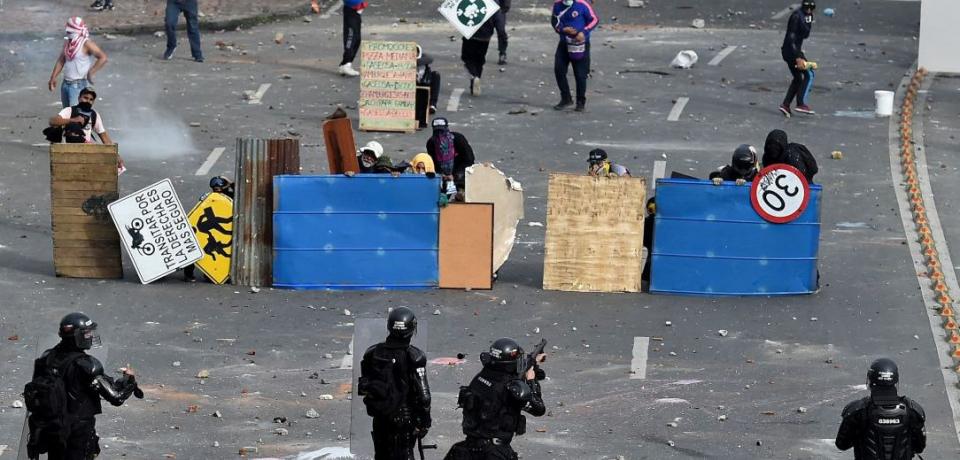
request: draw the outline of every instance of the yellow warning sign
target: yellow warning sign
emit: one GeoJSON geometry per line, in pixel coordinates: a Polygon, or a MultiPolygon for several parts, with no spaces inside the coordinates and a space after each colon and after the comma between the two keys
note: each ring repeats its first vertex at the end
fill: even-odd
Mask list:
{"type": "Polygon", "coordinates": [[[209,193],[188,213],[188,219],[203,251],[203,257],[195,264],[211,281],[217,284],[222,284],[229,278],[232,249],[232,226],[233,204],[232,199],[223,193],[209,193]]]}

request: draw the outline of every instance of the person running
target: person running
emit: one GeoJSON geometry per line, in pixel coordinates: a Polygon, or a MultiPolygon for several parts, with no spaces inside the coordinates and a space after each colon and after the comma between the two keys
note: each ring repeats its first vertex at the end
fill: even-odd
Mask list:
{"type": "Polygon", "coordinates": [[[362,13],[368,5],[368,2],[361,0],[343,0],[343,56],[338,69],[340,74],[347,77],[355,77],[360,75],[360,72],[353,68],[352,63],[356,56],[360,48],[361,39],[362,13]]]}
{"type": "Polygon", "coordinates": [[[802,48],[803,41],[810,36],[813,20],[813,13],[816,7],[815,0],[803,0],[800,8],[791,14],[788,21],[787,32],[785,36],[781,50],[782,58],[786,63],[792,76],[792,80],[782,103],[778,108],[783,115],[788,118],[791,116],[791,103],[796,98],[796,105],[795,110],[800,113],[809,114],[815,113],[806,103],[806,97],[810,90],[811,81],[807,69],[807,63],[802,48]]]}

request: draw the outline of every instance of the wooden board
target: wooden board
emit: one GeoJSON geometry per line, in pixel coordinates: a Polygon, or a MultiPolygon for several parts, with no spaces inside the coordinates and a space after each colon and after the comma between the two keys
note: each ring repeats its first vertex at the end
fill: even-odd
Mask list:
{"type": "Polygon", "coordinates": [[[322,130],[328,158],[329,174],[342,174],[348,171],[359,172],[359,165],[356,154],[357,150],[352,130],[352,121],[348,118],[337,118],[323,121],[322,130]]]}
{"type": "Polygon", "coordinates": [[[550,174],[549,179],[543,289],[588,292],[639,292],[641,284],[643,229],[645,210],[645,180],[641,178],[617,177],[610,178],[563,174],[550,174]]]}
{"type": "Polygon", "coordinates": [[[120,239],[107,213],[106,205],[118,198],[117,155],[117,145],[81,144],[52,144],[50,148],[51,194],[51,225],[53,232],[54,260],[56,276],[87,278],[121,278],[122,273],[120,239]]]}
{"type": "Polygon", "coordinates": [[[414,132],[417,126],[415,110],[416,88],[416,42],[408,42],[362,40],[360,52],[361,61],[360,92],[359,99],[360,129],[367,131],[387,131],[414,132]]]}
{"type": "Polygon", "coordinates": [[[440,210],[439,257],[439,288],[450,288],[492,289],[493,277],[493,237],[494,203],[451,203],[440,210]]]}
{"type": "Polygon", "coordinates": [[[469,203],[494,203],[495,207],[494,228],[494,272],[498,271],[507,260],[516,240],[517,226],[524,215],[523,200],[523,190],[520,183],[508,177],[491,163],[472,165],[466,169],[465,188],[465,201],[469,203]]]}

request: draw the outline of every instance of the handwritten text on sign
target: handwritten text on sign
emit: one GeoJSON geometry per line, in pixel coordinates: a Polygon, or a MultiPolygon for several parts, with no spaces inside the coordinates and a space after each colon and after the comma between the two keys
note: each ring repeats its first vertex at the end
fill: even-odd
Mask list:
{"type": "Polygon", "coordinates": [[[763,169],[754,180],[751,189],[751,202],[755,211],[765,220],[775,223],[786,223],[792,221],[801,215],[806,208],[810,194],[809,185],[802,173],[792,166],[784,164],[774,164],[763,169]]]}
{"type": "Polygon", "coordinates": [[[411,42],[364,41],[361,44],[361,74],[359,107],[360,129],[375,131],[412,131],[416,128],[415,109],[416,85],[416,44],[411,42]]]}

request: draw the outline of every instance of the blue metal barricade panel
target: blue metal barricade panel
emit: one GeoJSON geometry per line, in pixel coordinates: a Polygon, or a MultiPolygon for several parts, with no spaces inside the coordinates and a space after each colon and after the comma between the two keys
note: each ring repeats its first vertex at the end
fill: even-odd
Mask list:
{"type": "Polygon", "coordinates": [[[709,181],[678,179],[662,179],[657,182],[656,195],[657,213],[655,218],[650,291],[656,293],[716,295],[784,295],[813,293],[817,288],[817,263],[820,228],[820,207],[821,187],[813,184],[807,208],[796,220],[786,224],[773,224],[762,219],[751,207],[749,186],[735,186],[729,182],[717,187],[709,181]]]}
{"type": "Polygon", "coordinates": [[[439,178],[430,179],[423,176],[357,175],[353,177],[339,176],[275,176],[274,181],[274,286],[304,289],[407,289],[430,288],[438,286],[439,178]]]}

